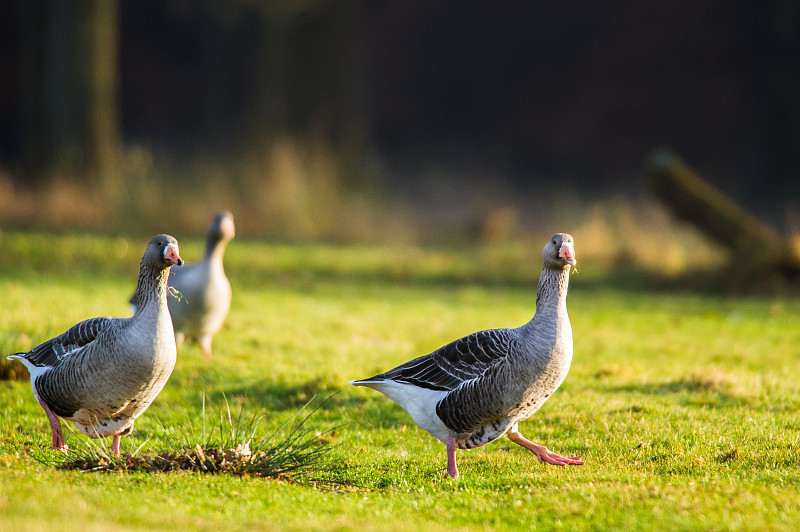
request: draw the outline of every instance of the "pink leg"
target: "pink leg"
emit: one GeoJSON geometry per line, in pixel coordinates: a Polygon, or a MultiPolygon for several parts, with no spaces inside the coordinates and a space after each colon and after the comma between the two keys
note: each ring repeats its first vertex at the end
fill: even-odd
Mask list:
{"type": "Polygon", "coordinates": [[[451,477],[455,479],[459,477],[458,469],[456,463],[456,454],[457,444],[454,438],[449,436],[446,441],[447,449],[447,474],[451,477]]]}
{"type": "Polygon", "coordinates": [[[114,434],[111,449],[114,456],[119,457],[120,455],[120,444],[121,438],[120,434],[114,434]]]}
{"type": "Polygon", "coordinates": [[[531,451],[536,455],[540,462],[549,464],[562,466],[567,465],[584,465],[580,456],[566,457],[548,450],[545,446],[536,444],[528,440],[518,432],[508,432],[509,439],[515,443],[531,451]]]}
{"type": "Polygon", "coordinates": [[[201,349],[206,359],[209,360],[212,358],[211,337],[206,336],[200,338],[199,341],[201,349]]]}
{"type": "Polygon", "coordinates": [[[60,419],[52,411],[44,401],[39,401],[40,406],[43,408],[48,418],[52,434],[52,449],[61,451],[65,453],[68,453],[69,448],[65,441],[62,431],[60,419]]]}

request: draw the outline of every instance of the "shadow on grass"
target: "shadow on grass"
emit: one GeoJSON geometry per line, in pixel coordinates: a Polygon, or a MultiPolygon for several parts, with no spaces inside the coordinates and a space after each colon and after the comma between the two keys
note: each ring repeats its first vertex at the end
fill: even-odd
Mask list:
{"type": "Polygon", "coordinates": [[[297,384],[292,384],[284,382],[260,381],[249,384],[221,387],[206,392],[207,399],[214,403],[224,403],[224,401],[255,403],[260,407],[272,411],[296,410],[305,405],[313,398],[325,401],[324,410],[352,405],[355,399],[341,393],[342,387],[338,385],[327,382],[323,379],[316,378],[297,384]]]}
{"type": "Polygon", "coordinates": [[[638,404],[632,404],[622,408],[615,409],[608,411],[608,414],[613,415],[626,415],[630,416],[639,415],[647,415],[651,414],[654,410],[652,408],[638,404]]]}
{"type": "Polygon", "coordinates": [[[681,403],[687,406],[710,407],[737,407],[749,404],[750,400],[731,391],[727,385],[717,380],[694,376],[690,376],[679,379],[660,382],[622,385],[606,388],[611,393],[637,393],[645,395],[672,396],[681,396],[681,403]]]}
{"type": "Polygon", "coordinates": [[[238,403],[254,404],[261,408],[274,412],[282,412],[295,411],[312,401],[322,414],[327,411],[344,410],[351,419],[383,427],[400,427],[414,422],[405,411],[381,394],[373,392],[374,397],[365,397],[360,394],[352,393],[350,385],[331,382],[317,377],[298,384],[272,381],[261,381],[250,384],[215,389],[206,393],[206,398],[211,404],[238,403]]]}

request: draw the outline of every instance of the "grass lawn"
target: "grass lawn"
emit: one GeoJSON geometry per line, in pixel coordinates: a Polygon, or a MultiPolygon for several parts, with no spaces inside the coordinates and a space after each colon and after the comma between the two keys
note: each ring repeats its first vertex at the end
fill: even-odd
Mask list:
{"type": "MultiPolygon", "coordinates": [[[[178,472],[91,473],[63,470],[41,461],[53,457],[47,421],[25,380],[0,380],[0,530],[377,530],[800,530],[800,302],[796,297],[749,298],[647,290],[619,288],[624,276],[608,277],[584,261],[572,279],[568,304],[576,344],[572,368],[566,382],[538,413],[520,426],[523,435],[560,453],[583,455],[586,466],[561,468],[539,464],[532,454],[504,439],[479,449],[459,452],[460,480],[445,478],[445,446],[415,426],[408,415],[380,393],[346,384],[430,351],[451,340],[479,329],[521,325],[533,315],[541,248],[450,251],[412,247],[392,248],[276,245],[236,240],[230,245],[226,268],[234,289],[234,302],[225,328],[214,338],[214,359],[206,362],[196,344],[183,345],[171,381],[123,442],[123,453],[168,451],[178,436],[194,437],[202,431],[204,397],[208,420],[223,415],[226,399],[232,411],[263,416],[258,435],[269,434],[288,421],[309,401],[320,408],[306,421],[306,428],[319,432],[342,486],[335,489],[255,477],[178,472]]],[[[140,255],[148,240],[7,232],[0,235],[0,354],[27,350],[88,316],[126,315],[140,255]]],[[[203,252],[201,240],[181,241],[181,255],[192,263],[203,252]]],[[[76,450],[84,439],[64,426],[69,445],[76,450]]],[[[576,234],[576,253],[581,260],[581,234],[576,234]]]]}

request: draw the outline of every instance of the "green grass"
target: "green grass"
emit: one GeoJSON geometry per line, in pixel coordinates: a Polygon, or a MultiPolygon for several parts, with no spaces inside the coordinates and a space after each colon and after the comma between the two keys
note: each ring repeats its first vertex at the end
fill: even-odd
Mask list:
{"type": "MultiPolygon", "coordinates": [[[[413,247],[389,248],[273,245],[236,240],[229,247],[227,270],[234,286],[234,303],[226,326],[214,339],[214,360],[206,362],[195,344],[180,348],[178,365],[165,389],[123,442],[123,452],[149,453],[176,450],[179,440],[202,432],[203,403],[259,416],[259,437],[281,428],[309,401],[330,398],[306,421],[305,428],[319,432],[342,487],[325,488],[246,475],[138,471],[102,473],[67,471],[41,461],[52,456],[48,423],[25,380],[0,380],[0,530],[317,530],[700,530],[797,530],[800,526],[800,393],[797,381],[800,347],[800,301],[790,296],[763,298],[651,291],[639,279],[636,291],[617,288],[624,278],[607,276],[585,260],[572,280],[568,304],[575,337],[575,356],[568,380],[538,413],[520,426],[524,435],[560,453],[583,455],[586,466],[563,468],[539,464],[531,454],[505,439],[469,452],[459,451],[460,481],[444,478],[445,446],[415,426],[407,414],[378,392],[348,386],[346,381],[389,368],[475,330],[521,324],[533,314],[540,247],[450,251],[413,247]]],[[[84,318],[99,315],[125,315],[138,261],[147,239],[7,233],[0,234],[0,354],[24,351],[84,318]]],[[[192,262],[203,249],[200,240],[182,241],[181,254],[192,262]]],[[[69,444],[76,450],[82,437],[66,430],[69,444]]],[[[579,259],[581,234],[575,234],[579,259]]]]}

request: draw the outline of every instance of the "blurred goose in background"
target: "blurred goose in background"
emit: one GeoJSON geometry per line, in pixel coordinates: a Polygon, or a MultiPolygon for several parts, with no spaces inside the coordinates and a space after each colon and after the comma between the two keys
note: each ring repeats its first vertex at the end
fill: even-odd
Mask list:
{"type": "Polygon", "coordinates": [[[63,435],[59,417],[73,422],[76,427],[92,438],[113,436],[112,451],[115,456],[120,456],[120,438],[132,431],[134,422],[149,406],[167,382],[176,362],[176,344],[167,302],[167,279],[171,266],[184,264],[179,254],[178,242],[171,236],[162,234],[154,237],[148,245],[140,263],[136,295],[138,311],[131,317],[97,317],[80,322],[62,334],[37,346],[27,353],[19,353],[7,357],[20,360],[28,369],[35,398],[47,415],[51,428],[53,449],[67,452],[68,448],[63,435]]]}
{"type": "Polygon", "coordinates": [[[533,452],[542,463],[558,465],[582,465],[581,457],[560,455],[528,440],[520,434],[517,424],[534,414],[556,390],[566,377],[571,363],[573,348],[572,335],[566,304],[570,268],[576,264],[573,238],[569,234],[559,233],[550,238],[542,251],[543,266],[538,285],[535,316],[527,323],[517,328],[485,330],[459,339],[429,354],[367,379],[351,381],[352,385],[370,387],[386,395],[409,413],[417,424],[444,443],[447,448],[447,474],[455,479],[459,476],[455,453],[456,449],[468,449],[484,445],[506,434],[510,440],[533,452]]]}
{"type": "Polygon", "coordinates": [[[229,312],[232,296],[231,286],[224,272],[223,259],[228,242],[236,236],[233,215],[226,210],[216,214],[210,225],[207,235],[205,253],[201,262],[184,267],[171,273],[168,282],[171,289],[177,290],[176,297],[167,298],[178,345],[186,338],[197,341],[206,358],[212,358],[212,337],[222,326],[229,312]]]}

